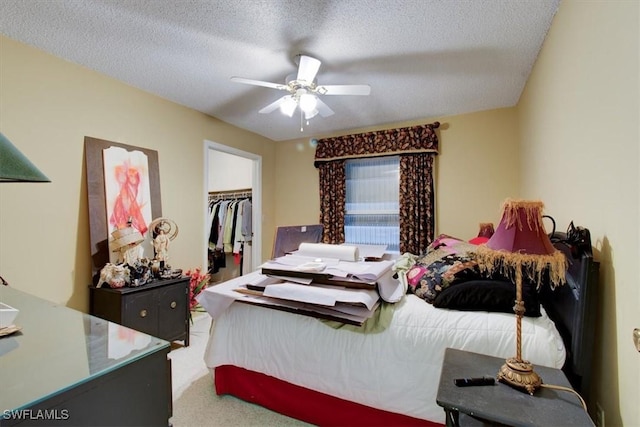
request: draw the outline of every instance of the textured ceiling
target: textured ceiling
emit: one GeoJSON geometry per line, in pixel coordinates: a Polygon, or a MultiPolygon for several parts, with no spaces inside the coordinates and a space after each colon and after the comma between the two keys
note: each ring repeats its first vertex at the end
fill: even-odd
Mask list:
{"type": "Polygon", "coordinates": [[[10,38],[23,42],[131,85],[274,140],[283,140],[340,133],[347,130],[511,106],[517,103],[558,6],[560,0],[254,0],[193,1],[145,0],[58,0],[54,1],[0,0],[0,32],[10,38]],[[258,114],[259,110],[285,94],[274,89],[230,82],[232,76],[279,83],[296,70],[295,56],[302,53],[323,61],[316,81],[322,85],[345,84],[367,84],[372,87],[370,96],[325,96],[321,99],[336,113],[328,118],[314,117],[300,132],[300,116],[287,117],[276,111],[270,114],[258,114]]]}

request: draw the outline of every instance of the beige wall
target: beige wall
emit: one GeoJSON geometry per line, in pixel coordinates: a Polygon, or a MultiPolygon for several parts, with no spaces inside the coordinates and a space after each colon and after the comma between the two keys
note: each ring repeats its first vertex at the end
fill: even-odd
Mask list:
{"type": "MultiPolygon", "coordinates": [[[[437,231],[465,237],[477,234],[477,222],[497,221],[500,204],[506,197],[540,198],[562,229],[571,220],[590,228],[602,266],[601,295],[598,308],[596,398],[606,412],[606,425],[640,426],[640,384],[639,355],[631,345],[631,329],[640,327],[639,220],[640,199],[639,176],[638,1],[582,2],[563,1],[518,107],[384,126],[390,128],[440,120],[441,153],[436,160],[437,231]]],[[[90,276],[88,221],[83,149],[84,135],[153,149],[159,152],[163,213],[180,224],[180,233],[172,248],[173,263],[184,268],[201,265],[203,245],[203,143],[205,139],[263,156],[263,256],[270,253],[275,225],[314,223],[318,221],[317,172],[313,166],[313,149],[306,138],[278,144],[153,96],[0,36],[0,130],[54,181],[49,184],[0,184],[0,273],[15,287],[84,311],[88,307],[86,286],[90,276]]]]}
{"type": "Polygon", "coordinates": [[[570,221],[589,228],[601,267],[596,348],[595,398],[589,403],[593,412],[596,401],[604,409],[606,426],[640,426],[640,355],[632,344],[632,329],[640,326],[639,220],[640,188],[640,134],[639,3],[635,1],[565,1],[561,5],[518,107],[521,128],[522,190],[524,196],[543,199],[549,212],[564,229],[570,221]]]}
{"type": "Polygon", "coordinates": [[[209,162],[208,181],[207,189],[209,192],[218,191],[226,191],[251,189],[253,184],[253,160],[212,149],[208,151],[209,162]]]}
{"type": "MultiPolygon", "coordinates": [[[[436,158],[435,168],[436,196],[436,233],[444,233],[468,239],[477,235],[479,222],[498,222],[501,203],[506,197],[518,197],[519,154],[517,140],[517,123],[515,109],[508,108],[463,115],[412,122],[391,124],[375,129],[360,129],[352,132],[359,132],[408,126],[437,121],[441,123],[438,133],[440,144],[440,153],[436,158]]],[[[313,164],[315,151],[307,138],[278,143],[276,147],[276,195],[275,214],[277,225],[293,225],[317,223],[319,218],[318,174],[313,164]]]]}
{"type": "MultiPolygon", "coordinates": [[[[91,278],[87,192],[84,165],[84,136],[90,136],[158,151],[163,215],[176,221],[180,230],[179,235],[172,243],[170,254],[172,267],[187,269],[201,266],[204,258],[205,180],[203,173],[204,140],[209,140],[263,156],[263,229],[273,229],[274,169],[274,142],[126,85],[71,63],[66,62],[4,37],[0,37],[0,130],[53,181],[47,184],[0,184],[0,274],[16,288],[84,311],[88,309],[88,284],[91,278]]],[[[271,244],[264,242],[263,253],[270,254],[271,244]]]]}

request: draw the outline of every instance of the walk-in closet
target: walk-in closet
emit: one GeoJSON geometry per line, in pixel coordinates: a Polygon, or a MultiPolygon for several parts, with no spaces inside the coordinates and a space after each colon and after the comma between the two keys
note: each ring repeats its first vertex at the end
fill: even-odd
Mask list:
{"type": "Polygon", "coordinates": [[[210,274],[212,283],[229,280],[253,270],[253,247],[255,234],[254,221],[254,185],[255,159],[249,158],[227,147],[216,145],[207,150],[208,159],[207,164],[207,217],[205,223],[205,236],[207,244],[207,267],[210,274]]]}

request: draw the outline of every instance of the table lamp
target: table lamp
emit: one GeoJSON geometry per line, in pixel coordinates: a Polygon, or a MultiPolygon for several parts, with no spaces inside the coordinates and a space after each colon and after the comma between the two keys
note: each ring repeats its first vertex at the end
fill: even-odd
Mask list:
{"type": "Polygon", "coordinates": [[[495,232],[493,223],[480,223],[479,226],[479,232],[477,237],[487,238],[488,239],[492,237],[495,232]]]}
{"type": "Polygon", "coordinates": [[[121,261],[131,266],[135,266],[140,257],[138,251],[138,246],[144,242],[144,238],[138,230],[131,226],[131,222],[129,221],[126,227],[114,230],[112,234],[113,239],[111,243],[112,252],[119,252],[121,261]]]}
{"type": "MultiPolygon", "coordinates": [[[[23,182],[51,182],[48,178],[29,161],[9,140],[5,135],[0,132],[0,183],[23,182]]],[[[0,275],[0,285],[8,285],[8,283],[0,275]]]]}
{"type": "Polygon", "coordinates": [[[0,182],[50,182],[50,180],[32,163],[0,132],[0,182]]]}
{"type": "Polygon", "coordinates": [[[536,289],[548,282],[552,288],[564,284],[567,265],[567,261],[563,253],[555,249],[544,229],[542,213],[544,207],[543,202],[508,199],[502,205],[502,218],[491,238],[484,244],[479,246],[476,253],[479,268],[490,276],[495,273],[507,277],[516,284],[516,298],[514,309],[516,316],[516,356],[507,359],[497,375],[497,380],[519,389],[525,390],[531,395],[541,386],[542,380],[534,370],[530,362],[522,358],[521,329],[522,318],[526,310],[522,296],[523,279],[535,283],[536,289]]]}

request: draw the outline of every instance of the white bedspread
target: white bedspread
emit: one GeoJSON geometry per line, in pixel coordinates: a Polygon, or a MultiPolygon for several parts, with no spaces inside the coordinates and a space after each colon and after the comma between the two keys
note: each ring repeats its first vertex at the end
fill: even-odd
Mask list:
{"type": "MultiPolygon", "coordinates": [[[[205,357],[208,368],[229,364],[270,375],[285,381],[354,402],[389,411],[441,423],[445,423],[444,410],[435,403],[444,349],[450,347],[506,358],[515,356],[515,316],[511,314],[455,311],[435,308],[413,295],[407,295],[398,305],[390,326],[383,333],[365,334],[332,328],[321,321],[313,318],[235,302],[215,321],[205,357]]],[[[534,364],[561,368],[565,359],[565,350],[562,340],[550,319],[544,313],[542,318],[523,318],[522,339],[523,357],[534,364]]],[[[495,376],[496,372],[478,372],[478,376],[495,376]]]]}

